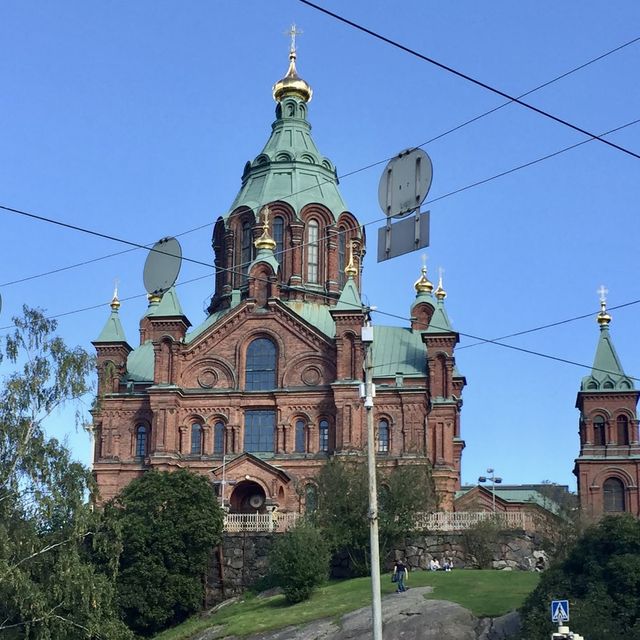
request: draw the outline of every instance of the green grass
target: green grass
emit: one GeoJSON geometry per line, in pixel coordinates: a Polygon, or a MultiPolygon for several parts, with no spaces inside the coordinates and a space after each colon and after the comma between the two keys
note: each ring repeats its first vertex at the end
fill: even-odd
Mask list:
{"type": "MultiPolygon", "coordinates": [[[[183,624],[157,635],[155,640],[187,640],[197,633],[215,625],[225,625],[225,635],[244,636],[294,625],[299,625],[322,618],[338,618],[347,613],[370,604],[370,578],[358,578],[353,580],[333,581],[318,590],[308,601],[287,607],[283,595],[265,599],[247,593],[243,601],[223,608],[211,617],[195,616],[183,624]]],[[[434,586],[434,593],[426,597],[456,602],[470,610],[478,617],[499,616],[520,606],[527,595],[536,585],[539,577],[538,573],[470,570],[459,570],[450,572],[435,572],[417,571],[410,574],[407,587],[434,586]]],[[[395,591],[395,586],[390,580],[390,574],[382,576],[382,595],[395,591]]]]}

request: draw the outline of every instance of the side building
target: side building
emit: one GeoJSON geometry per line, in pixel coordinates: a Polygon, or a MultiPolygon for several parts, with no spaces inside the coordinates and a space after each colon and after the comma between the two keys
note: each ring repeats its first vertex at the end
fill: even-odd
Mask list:
{"type": "Polygon", "coordinates": [[[626,375],[616,352],[609,329],[611,318],[606,309],[604,297],[601,301],[601,310],[597,317],[600,333],[591,374],[583,378],[575,405],[580,411],[579,433],[580,437],[580,452],[575,462],[574,473],[577,477],[578,491],[581,508],[586,515],[597,518],[605,514],[628,512],[640,517],[640,445],[636,407],[640,393],[635,388],[633,380],[626,375]]]}
{"type": "MultiPolygon", "coordinates": [[[[228,212],[215,223],[212,241],[216,265],[215,288],[206,319],[192,331],[173,287],[162,296],[152,296],[140,324],[140,344],[134,350],[125,338],[116,295],[108,321],[96,342],[99,387],[94,419],[95,446],[94,469],[103,502],[115,496],[126,484],[149,469],[171,470],[182,466],[210,476],[218,486],[221,499],[234,512],[256,512],[276,505],[281,511],[303,511],[315,502],[315,476],[330,456],[358,456],[366,449],[366,412],[359,392],[364,360],[361,330],[369,318],[360,296],[361,267],[366,247],[365,231],[343,201],[334,164],[317,150],[307,116],[312,89],[296,72],[296,51],[291,49],[288,73],[272,88],[277,110],[269,139],[257,157],[245,165],[240,190],[228,212]]],[[[452,510],[455,493],[460,487],[460,464],[464,444],[460,434],[461,393],[466,381],[456,368],[454,350],[459,338],[447,316],[442,281],[434,288],[424,267],[415,287],[409,327],[374,326],[373,355],[377,452],[382,467],[430,462],[442,509],[452,510]]]]}

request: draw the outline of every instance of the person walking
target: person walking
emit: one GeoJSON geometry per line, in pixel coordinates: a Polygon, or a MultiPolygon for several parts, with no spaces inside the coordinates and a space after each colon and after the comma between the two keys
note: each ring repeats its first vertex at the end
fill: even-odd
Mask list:
{"type": "Polygon", "coordinates": [[[405,592],[407,590],[404,583],[408,578],[408,572],[407,568],[401,559],[396,561],[394,568],[394,574],[395,580],[397,584],[397,593],[405,592]]]}

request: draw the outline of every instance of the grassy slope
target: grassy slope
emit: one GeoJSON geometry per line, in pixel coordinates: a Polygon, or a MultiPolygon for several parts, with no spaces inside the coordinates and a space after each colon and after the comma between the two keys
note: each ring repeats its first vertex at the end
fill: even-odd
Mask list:
{"type": "MultiPolygon", "coordinates": [[[[157,636],[155,640],[187,640],[198,632],[215,625],[225,624],[225,634],[241,636],[306,623],[316,619],[337,617],[370,604],[370,580],[364,577],[351,580],[334,581],[319,589],[310,600],[296,605],[286,606],[282,595],[264,599],[247,594],[243,602],[227,606],[211,617],[194,617],[182,624],[157,636]]],[[[431,598],[456,602],[480,617],[499,616],[520,606],[527,595],[536,585],[539,577],[538,573],[470,570],[459,570],[451,572],[414,572],[410,574],[407,586],[412,587],[431,585],[435,588],[431,598]]],[[[387,574],[382,581],[382,594],[392,593],[395,587],[387,574]]]]}

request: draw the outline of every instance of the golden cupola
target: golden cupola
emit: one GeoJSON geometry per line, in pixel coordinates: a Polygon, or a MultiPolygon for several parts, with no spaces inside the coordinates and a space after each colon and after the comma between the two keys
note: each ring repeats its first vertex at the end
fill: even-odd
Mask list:
{"type": "Polygon", "coordinates": [[[273,96],[276,102],[280,102],[288,96],[294,96],[299,98],[306,102],[310,102],[312,98],[313,92],[311,86],[297,74],[296,61],[297,55],[296,51],[295,36],[303,32],[297,30],[294,24],[289,32],[291,36],[291,44],[289,56],[290,61],[288,70],[285,76],[273,85],[273,96]]]}

